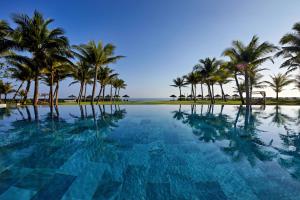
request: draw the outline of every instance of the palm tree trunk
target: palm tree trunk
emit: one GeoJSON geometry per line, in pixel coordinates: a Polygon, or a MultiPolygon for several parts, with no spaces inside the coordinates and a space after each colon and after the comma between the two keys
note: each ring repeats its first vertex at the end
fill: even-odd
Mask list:
{"type": "Polygon", "coordinates": [[[84,83],[82,81],[80,84],[80,88],[77,100],[77,103],[80,103],[82,94],[83,88],[84,83]]]}
{"type": "Polygon", "coordinates": [[[247,70],[245,70],[245,83],[246,97],[246,105],[250,105],[251,104],[250,99],[250,95],[249,80],[249,75],[247,70]]]}
{"type": "Polygon", "coordinates": [[[181,91],[181,87],[179,87],[179,94],[180,92],[179,97],[179,101],[181,101],[181,93],[182,95],[181,91]]]}
{"type": "Polygon", "coordinates": [[[213,103],[215,103],[215,99],[214,95],[215,97],[214,92],[214,84],[213,83],[211,84],[212,90],[212,95],[213,103]]]}
{"type": "Polygon", "coordinates": [[[242,104],[245,104],[241,89],[238,81],[237,75],[235,72],[234,76],[236,84],[238,91],[242,104]]]}
{"type": "Polygon", "coordinates": [[[227,101],[225,95],[223,88],[223,86],[221,82],[220,85],[222,95],[222,99],[226,102],[227,101]]]}
{"type": "Polygon", "coordinates": [[[55,105],[58,106],[59,100],[59,94],[58,96],[59,88],[59,81],[57,81],[56,84],[55,94],[55,98],[56,102],[55,100],[55,105]]]}
{"type": "Polygon", "coordinates": [[[112,94],[113,86],[111,84],[110,95],[110,101],[112,101],[112,94]]]}
{"type": "Polygon", "coordinates": [[[53,101],[54,103],[53,95],[54,97],[53,92],[53,88],[54,78],[54,74],[55,73],[51,72],[50,77],[50,88],[49,97],[49,101],[50,107],[53,107],[53,101]]]}
{"type": "Polygon", "coordinates": [[[194,92],[193,88],[193,84],[191,84],[191,95],[190,93],[191,97],[191,100],[193,98],[193,94],[194,92]]]}
{"type": "Polygon", "coordinates": [[[117,88],[115,88],[115,91],[114,100],[114,102],[117,94],[117,88]]]}
{"type": "Polygon", "coordinates": [[[19,91],[23,85],[24,83],[24,81],[22,81],[20,85],[14,95],[12,99],[14,101],[16,97],[19,92],[19,91]]]}
{"type": "Polygon", "coordinates": [[[39,85],[38,74],[36,74],[34,79],[35,83],[34,88],[34,92],[33,105],[36,106],[38,105],[38,93],[39,85]]]}
{"type": "Polygon", "coordinates": [[[97,105],[99,103],[101,94],[102,92],[102,88],[103,88],[101,84],[100,83],[100,88],[97,100],[97,105]]]}
{"type": "Polygon", "coordinates": [[[213,104],[214,103],[212,98],[212,94],[210,86],[210,85],[209,81],[207,84],[209,96],[210,96],[211,104],[213,104]]]}
{"type": "Polygon", "coordinates": [[[93,84],[92,95],[91,104],[95,103],[94,102],[94,99],[96,87],[97,79],[98,70],[98,66],[96,64],[95,69],[95,71],[93,84]]]}
{"type": "Polygon", "coordinates": [[[23,99],[23,104],[26,104],[27,99],[29,90],[31,85],[31,80],[28,80],[27,83],[25,93],[25,95],[23,99]]]}
{"type": "Polygon", "coordinates": [[[197,94],[196,87],[196,83],[194,86],[194,102],[196,102],[196,94],[197,96],[196,92],[197,94]]]}
{"type": "Polygon", "coordinates": [[[204,99],[203,94],[203,84],[201,82],[201,99],[203,100],[204,99]]]}
{"type": "Polygon", "coordinates": [[[102,94],[103,92],[102,98],[103,96],[103,103],[105,100],[105,88],[106,86],[104,84],[103,89],[102,94]]]}
{"type": "Polygon", "coordinates": [[[276,92],[276,100],[278,104],[279,96],[279,92],[276,92]]]}
{"type": "Polygon", "coordinates": [[[87,99],[86,95],[87,87],[87,83],[83,83],[85,84],[84,87],[84,102],[86,102],[86,97],[87,99]]]}
{"type": "Polygon", "coordinates": [[[7,100],[7,93],[4,93],[4,101],[6,104],[7,100]]]}

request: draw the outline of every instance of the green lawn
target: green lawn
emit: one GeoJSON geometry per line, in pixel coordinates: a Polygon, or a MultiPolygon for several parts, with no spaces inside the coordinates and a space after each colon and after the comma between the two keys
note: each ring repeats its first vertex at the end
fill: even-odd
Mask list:
{"type": "MultiPolygon", "coordinates": [[[[105,105],[115,104],[120,105],[176,105],[183,104],[181,105],[201,104],[210,104],[210,100],[197,100],[196,102],[188,100],[181,101],[175,100],[163,100],[161,101],[119,101],[111,102],[107,101],[105,102],[101,102],[98,104],[105,105]]],[[[300,98],[296,99],[288,98],[283,98],[278,101],[277,103],[275,99],[269,99],[266,101],[266,105],[277,105],[275,104],[282,105],[300,105],[300,98]]],[[[226,102],[221,100],[216,100],[215,104],[218,105],[239,105],[242,103],[238,100],[227,100],[226,102]]],[[[77,103],[75,102],[60,102],[59,105],[77,105],[77,103]]],[[[90,102],[81,102],[81,105],[90,105],[90,102]]],[[[8,106],[11,105],[15,105],[15,103],[13,103],[7,102],[8,106]]],[[[28,101],[27,105],[31,105],[30,101],[29,103],[28,101]]],[[[49,105],[45,103],[40,105],[49,105]]]]}
{"type": "MultiPolygon", "coordinates": [[[[181,105],[201,104],[210,104],[210,100],[197,100],[196,102],[192,101],[180,101],[174,100],[176,101],[171,100],[169,101],[166,100],[162,101],[126,101],[106,102],[100,102],[100,104],[108,105],[112,104],[127,105],[176,105],[183,104],[181,105]]],[[[268,100],[266,101],[266,105],[277,105],[275,104],[282,105],[300,105],[300,99],[281,99],[277,102],[274,100],[268,100]]],[[[221,100],[216,100],[215,104],[220,105],[220,104],[229,105],[239,105],[242,103],[238,100],[227,100],[226,102],[221,100]]],[[[74,102],[63,102],[59,104],[62,105],[76,105],[76,103],[74,102]]],[[[82,102],[81,105],[90,105],[90,102],[82,102]]]]}

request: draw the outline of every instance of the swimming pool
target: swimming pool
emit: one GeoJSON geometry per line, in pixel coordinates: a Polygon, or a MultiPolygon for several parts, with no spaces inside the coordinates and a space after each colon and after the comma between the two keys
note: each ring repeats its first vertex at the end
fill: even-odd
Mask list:
{"type": "Polygon", "coordinates": [[[241,106],[201,105],[194,106],[186,105],[133,105],[129,106],[107,105],[95,106],[62,106],[50,111],[49,107],[39,107],[35,109],[31,106],[8,109],[0,109],[0,199],[62,199],[66,200],[91,199],[246,199],[300,199],[300,106],[274,106],[245,108],[241,106]]]}

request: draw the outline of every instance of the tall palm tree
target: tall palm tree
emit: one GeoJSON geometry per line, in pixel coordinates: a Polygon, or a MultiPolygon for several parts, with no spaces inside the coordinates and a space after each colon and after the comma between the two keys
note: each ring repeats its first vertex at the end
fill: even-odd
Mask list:
{"type": "Polygon", "coordinates": [[[241,41],[233,41],[232,43],[232,47],[231,47],[227,49],[223,52],[223,55],[228,56],[235,64],[236,62],[236,66],[241,73],[243,73],[244,77],[245,86],[246,94],[246,104],[249,105],[251,104],[250,93],[250,75],[251,71],[253,68],[258,66],[265,62],[265,61],[270,60],[272,61],[272,57],[268,55],[270,53],[277,49],[274,45],[267,42],[259,43],[259,39],[257,36],[253,36],[249,44],[248,45],[244,45],[241,41]]]}
{"type": "Polygon", "coordinates": [[[110,79],[109,79],[108,83],[110,86],[110,101],[114,100],[113,99],[113,90],[115,83],[118,78],[119,77],[115,76],[113,77],[110,79]]]}
{"type": "Polygon", "coordinates": [[[114,84],[115,90],[116,88],[115,92],[115,96],[120,96],[120,90],[122,89],[126,89],[127,85],[123,79],[116,79],[114,84]]]}
{"type": "Polygon", "coordinates": [[[177,87],[179,88],[179,100],[181,100],[182,92],[181,88],[186,86],[185,78],[183,77],[178,77],[175,79],[173,79],[173,82],[174,84],[170,86],[177,87]]]}
{"type": "Polygon", "coordinates": [[[69,86],[78,83],[80,83],[80,88],[77,100],[78,103],[80,103],[83,95],[86,97],[86,95],[83,94],[86,93],[86,85],[90,83],[91,83],[91,81],[93,74],[92,66],[86,62],[82,61],[80,61],[73,65],[72,64],[71,75],[75,81],[71,82],[69,86]]]}
{"type": "Polygon", "coordinates": [[[185,83],[188,84],[192,85],[191,86],[191,94],[194,101],[196,101],[196,86],[199,82],[199,76],[197,72],[191,72],[184,77],[186,81],[185,83]]]}
{"type": "Polygon", "coordinates": [[[45,73],[49,78],[49,85],[50,89],[49,94],[49,103],[52,108],[54,104],[53,86],[54,84],[55,75],[56,73],[59,69],[64,67],[67,62],[70,63],[71,63],[68,59],[67,57],[71,57],[71,54],[68,48],[69,48],[68,43],[67,43],[60,45],[59,49],[55,49],[48,52],[47,51],[46,57],[46,64],[45,73]]]}
{"type": "Polygon", "coordinates": [[[215,58],[207,58],[205,59],[200,59],[198,65],[197,63],[194,67],[194,70],[199,71],[208,87],[208,91],[211,101],[212,105],[214,102],[213,93],[212,89],[214,82],[215,82],[214,77],[219,67],[219,66],[223,63],[215,58]]]}
{"type": "MultiPolygon", "coordinates": [[[[32,58],[36,64],[33,67],[35,85],[34,86],[34,96],[33,105],[38,105],[38,100],[39,78],[43,69],[47,66],[47,54],[52,51],[56,50],[60,50],[68,45],[68,40],[64,35],[64,31],[60,28],[49,29],[49,25],[55,20],[51,19],[44,19],[43,15],[39,11],[35,11],[32,17],[25,14],[17,14],[13,15],[13,20],[17,26],[16,27],[13,33],[13,37],[19,47],[20,48],[31,54],[32,58]]],[[[21,61],[23,56],[17,56],[21,61]]]]}
{"type": "Polygon", "coordinates": [[[57,67],[55,71],[54,78],[55,88],[54,93],[55,103],[54,101],[55,106],[58,106],[59,92],[59,85],[60,81],[61,81],[70,76],[71,76],[71,72],[72,70],[73,64],[68,63],[70,62],[66,62],[64,63],[60,63],[57,67]]]}
{"type": "Polygon", "coordinates": [[[276,93],[276,101],[278,101],[279,96],[278,94],[283,91],[283,88],[288,85],[294,82],[293,81],[293,80],[289,78],[290,77],[286,74],[283,74],[279,73],[279,74],[271,76],[271,81],[266,81],[266,82],[276,93]]]}
{"type": "Polygon", "coordinates": [[[253,72],[250,77],[249,79],[250,85],[250,98],[252,99],[253,90],[254,88],[261,89],[265,87],[266,87],[265,82],[266,81],[262,81],[263,75],[261,73],[257,72],[253,72]]]}
{"type": "Polygon", "coordinates": [[[226,97],[224,92],[223,85],[224,85],[230,82],[232,80],[228,79],[231,77],[230,71],[226,68],[220,67],[215,74],[213,78],[215,79],[215,80],[220,86],[222,96],[222,100],[226,101],[226,97]]]}
{"type": "Polygon", "coordinates": [[[105,92],[105,88],[107,84],[108,84],[110,79],[118,75],[117,73],[114,73],[114,70],[109,68],[110,67],[105,66],[105,67],[100,68],[98,76],[99,81],[100,85],[99,93],[97,101],[98,104],[101,96],[102,94],[102,98],[104,101],[105,92]]]}
{"type": "Polygon", "coordinates": [[[246,104],[245,103],[243,95],[243,91],[241,89],[239,81],[239,77],[241,74],[237,67],[236,66],[236,61],[232,60],[235,58],[231,58],[231,61],[222,63],[222,64],[221,68],[226,69],[228,69],[230,73],[231,72],[234,79],[236,85],[236,89],[238,93],[242,104],[246,104]]]}
{"type": "Polygon", "coordinates": [[[93,105],[96,89],[96,85],[98,78],[98,70],[105,65],[116,62],[119,59],[123,57],[124,56],[114,56],[115,45],[109,43],[105,45],[100,41],[97,45],[94,41],[91,41],[87,44],[78,45],[74,46],[74,47],[77,52],[74,52],[77,57],[81,60],[86,62],[93,66],[94,70],[94,76],[92,94],[91,102],[93,105]]]}

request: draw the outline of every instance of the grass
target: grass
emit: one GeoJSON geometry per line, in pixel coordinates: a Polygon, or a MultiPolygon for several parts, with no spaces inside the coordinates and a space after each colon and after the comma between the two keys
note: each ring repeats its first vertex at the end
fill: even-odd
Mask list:
{"type": "MultiPolygon", "coordinates": [[[[210,104],[210,100],[197,100],[196,102],[192,101],[180,101],[174,100],[176,101],[171,100],[169,101],[166,100],[162,101],[126,101],[106,102],[100,102],[100,104],[108,105],[112,104],[123,105],[176,105],[183,104],[181,105],[201,104],[210,104]]],[[[266,105],[300,105],[300,99],[280,99],[277,103],[275,99],[270,99],[266,101],[266,105]]],[[[227,100],[226,102],[221,100],[216,100],[215,104],[218,105],[240,105],[242,101],[236,100],[227,100]]],[[[63,102],[58,105],[78,105],[74,102],[63,102]]],[[[81,105],[90,105],[90,102],[82,102],[81,105]]]]}
{"type": "MultiPolygon", "coordinates": [[[[98,104],[105,105],[109,105],[113,104],[122,105],[177,105],[182,104],[182,105],[203,104],[210,104],[210,100],[197,100],[196,102],[188,100],[181,101],[175,100],[163,100],[161,101],[122,101],[108,102],[110,101],[101,102],[98,104]]],[[[298,98],[280,98],[278,102],[274,99],[267,99],[266,101],[266,105],[300,105],[300,99],[298,98]]],[[[221,100],[216,100],[215,104],[218,105],[240,105],[242,101],[238,100],[227,100],[226,102],[221,100]]],[[[77,103],[75,102],[59,102],[59,105],[77,105],[77,103]]],[[[81,105],[90,105],[90,102],[81,102],[81,105]]],[[[12,106],[16,104],[14,103],[8,102],[7,104],[8,106],[12,105],[12,106]]],[[[31,105],[30,101],[29,103],[28,101],[27,105],[31,105]]],[[[40,105],[49,105],[45,103],[40,105]]]]}

